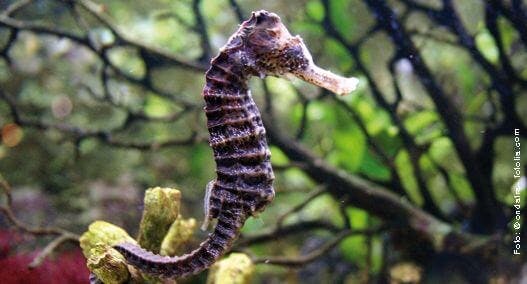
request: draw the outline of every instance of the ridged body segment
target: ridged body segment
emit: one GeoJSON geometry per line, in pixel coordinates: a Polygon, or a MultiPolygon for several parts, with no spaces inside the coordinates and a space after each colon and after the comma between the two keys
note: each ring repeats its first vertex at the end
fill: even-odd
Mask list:
{"type": "MultiPolygon", "coordinates": [[[[209,206],[209,213],[211,218],[216,218],[221,206],[241,208],[247,214],[252,215],[262,210],[274,198],[274,191],[272,185],[274,177],[270,162],[270,153],[265,136],[265,130],[257,107],[247,86],[249,71],[242,66],[233,65],[232,62],[240,62],[224,50],[219,56],[212,60],[212,66],[206,74],[207,83],[203,92],[203,96],[206,103],[205,110],[210,137],[210,145],[213,149],[216,166],[217,177],[212,188],[209,206]],[[224,78],[238,78],[234,81],[228,81],[224,78]]],[[[240,53],[231,53],[238,57],[240,53]]]]}

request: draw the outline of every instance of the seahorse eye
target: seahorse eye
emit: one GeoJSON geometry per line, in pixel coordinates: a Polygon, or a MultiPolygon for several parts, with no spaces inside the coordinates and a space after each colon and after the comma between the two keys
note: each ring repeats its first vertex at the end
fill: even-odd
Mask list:
{"type": "Polygon", "coordinates": [[[276,37],[278,36],[278,32],[274,29],[267,29],[266,31],[268,35],[272,37],[276,37]]]}
{"type": "Polygon", "coordinates": [[[256,17],[256,25],[260,25],[264,20],[265,22],[266,16],[263,14],[258,14],[256,17]]]}

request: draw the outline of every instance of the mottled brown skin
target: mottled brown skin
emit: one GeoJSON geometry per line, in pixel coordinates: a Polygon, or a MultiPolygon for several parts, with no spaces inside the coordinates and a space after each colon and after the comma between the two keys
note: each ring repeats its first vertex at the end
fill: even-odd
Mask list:
{"type": "Polygon", "coordinates": [[[214,153],[217,177],[210,185],[205,206],[206,210],[205,223],[212,219],[217,219],[217,223],[212,233],[196,250],[179,257],[167,257],[156,255],[130,243],[119,244],[114,248],[122,253],[129,263],[147,273],[164,277],[183,277],[200,272],[211,265],[231,247],[246,219],[262,211],[274,198],[273,180],[274,176],[270,161],[270,153],[265,136],[265,130],[257,107],[248,88],[248,79],[252,76],[281,75],[289,73],[311,82],[308,71],[312,64],[311,57],[300,38],[291,36],[277,15],[266,11],[253,12],[250,19],[244,22],[211,62],[211,67],[206,73],[206,83],[202,94],[206,103],[205,110],[210,137],[209,141],[214,153]]]}

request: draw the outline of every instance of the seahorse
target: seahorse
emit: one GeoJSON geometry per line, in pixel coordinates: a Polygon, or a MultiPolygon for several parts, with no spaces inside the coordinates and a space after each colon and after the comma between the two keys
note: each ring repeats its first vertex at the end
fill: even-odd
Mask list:
{"type": "Polygon", "coordinates": [[[202,93],[205,103],[208,130],[210,135],[209,143],[213,150],[216,166],[216,178],[206,186],[204,228],[212,219],[216,219],[215,229],[198,248],[182,256],[171,257],[156,255],[130,243],[117,244],[114,248],[124,256],[128,263],[149,274],[170,278],[186,277],[208,268],[232,246],[247,218],[257,215],[273,200],[275,193],[273,187],[274,176],[270,161],[271,154],[266,139],[266,132],[258,109],[252,98],[248,85],[249,77],[282,76],[293,75],[306,81],[325,88],[338,94],[349,93],[355,89],[359,80],[355,78],[343,78],[316,66],[302,39],[298,36],[292,36],[276,14],[262,10],[253,13],[249,19],[244,21],[215,58],[211,59],[211,65],[205,75],[206,83],[202,93]]]}

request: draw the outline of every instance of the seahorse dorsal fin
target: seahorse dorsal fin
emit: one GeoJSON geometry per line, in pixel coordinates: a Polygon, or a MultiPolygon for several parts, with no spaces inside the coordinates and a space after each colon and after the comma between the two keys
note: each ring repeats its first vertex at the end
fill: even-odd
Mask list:
{"type": "Polygon", "coordinates": [[[204,201],[204,218],[203,223],[200,229],[203,231],[207,230],[211,220],[212,219],[210,215],[210,201],[212,190],[214,186],[215,180],[210,180],[212,181],[209,181],[206,187],[204,201]]]}

